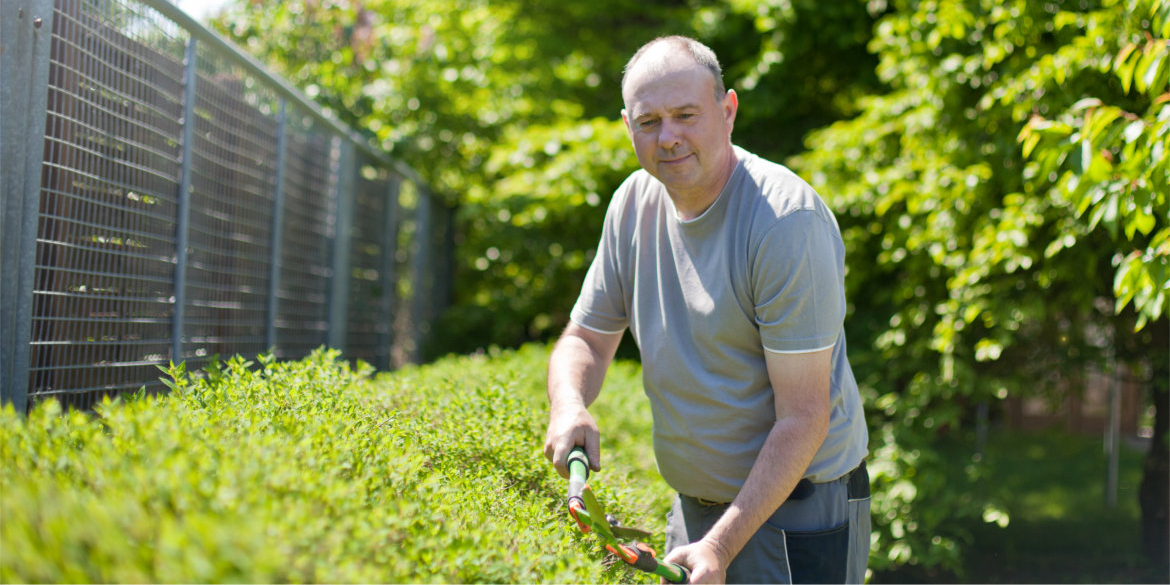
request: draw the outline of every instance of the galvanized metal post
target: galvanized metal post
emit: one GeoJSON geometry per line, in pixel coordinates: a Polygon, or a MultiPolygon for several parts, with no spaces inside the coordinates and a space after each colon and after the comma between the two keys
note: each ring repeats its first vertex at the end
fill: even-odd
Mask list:
{"type": "Polygon", "coordinates": [[[185,62],[184,105],[181,154],[181,173],[178,197],[175,245],[174,305],[172,333],[171,361],[175,363],[183,361],[183,337],[185,321],[190,213],[190,199],[192,187],[192,172],[194,152],[194,137],[197,73],[197,57],[198,41],[192,36],[188,41],[185,62]]]}
{"type": "Polygon", "coordinates": [[[265,340],[267,351],[276,351],[276,323],[279,307],[278,294],[280,283],[281,261],[283,242],[285,199],[284,181],[286,161],[288,106],[287,100],[281,98],[278,122],[277,155],[271,234],[271,246],[268,283],[269,287],[267,303],[266,330],[265,340]]]}
{"type": "Polygon", "coordinates": [[[382,326],[377,353],[378,359],[377,368],[388,371],[391,367],[391,349],[394,342],[394,329],[397,301],[397,256],[400,181],[392,175],[388,181],[384,217],[381,266],[382,296],[379,314],[382,321],[382,326]]]}
{"type": "Polygon", "coordinates": [[[327,344],[332,348],[345,352],[348,329],[348,302],[351,273],[349,265],[355,192],[354,192],[356,168],[354,144],[348,141],[342,141],[340,145],[340,153],[338,161],[338,179],[336,183],[335,204],[335,229],[333,234],[331,263],[332,271],[329,299],[327,344]]]}
{"type": "Polygon", "coordinates": [[[0,97],[5,113],[0,119],[0,403],[11,403],[18,412],[28,412],[36,247],[47,109],[51,45],[54,15],[52,0],[15,0],[4,2],[0,14],[0,38],[5,39],[0,49],[0,97]]]}

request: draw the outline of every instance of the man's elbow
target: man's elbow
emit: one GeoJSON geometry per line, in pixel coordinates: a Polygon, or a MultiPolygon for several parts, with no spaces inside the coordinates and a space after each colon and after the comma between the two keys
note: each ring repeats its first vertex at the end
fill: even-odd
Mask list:
{"type": "Polygon", "coordinates": [[[827,404],[823,405],[818,404],[816,405],[809,405],[809,407],[798,412],[795,417],[796,423],[808,437],[815,439],[815,444],[819,445],[827,438],[830,424],[831,407],[827,404]]]}

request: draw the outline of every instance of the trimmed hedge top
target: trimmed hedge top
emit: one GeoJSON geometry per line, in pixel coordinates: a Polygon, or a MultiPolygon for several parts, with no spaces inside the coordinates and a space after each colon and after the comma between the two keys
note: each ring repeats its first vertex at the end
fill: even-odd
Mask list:
{"type": "MultiPolygon", "coordinates": [[[[354,370],[333,351],[319,350],[300,362],[280,362],[262,355],[256,364],[236,358],[195,375],[178,366],[169,370],[173,392],[166,396],[103,403],[94,413],[64,412],[54,401],[41,404],[25,419],[9,406],[0,413],[0,451],[5,463],[0,474],[0,580],[7,582],[512,582],[649,582],[651,578],[603,560],[596,541],[579,536],[563,509],[566,485],[541,454],[546,415],[543,385],[547,347],[529,346],[517,351],[451,359],[376,377],[364,363],[354,370]]],[[[622,520],[659,532],[669,494],[647,457],[649,417],[644,400],[637,400],[637,368],[617,367],[596,410],[609,428],[606,469],[597,482],[601,497],[622,520]]]]}

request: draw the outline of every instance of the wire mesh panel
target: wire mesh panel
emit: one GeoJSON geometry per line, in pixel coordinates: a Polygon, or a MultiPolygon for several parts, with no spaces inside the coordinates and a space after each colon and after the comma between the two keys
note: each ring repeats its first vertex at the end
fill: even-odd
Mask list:
{"type": "Polygon", "coordinates": [[[320,129],[308,116],[298,115],[294,109],[289,117],[284,176],[284,230],[280,254],[281,267],[277,297],[276,333],[277,341],[276,355],[282,358],[298,358],[327,343],[330,281],[332,277],[331,254],[336,223],[336,190],[339,149],[339,140],[320,129]]]}
{"type": "MultiPolygon", "coordinates": [[[[44,115],[43,162],[24,148],[4,148],[3,177],[21,177],[20,185],[5,193],[4,308],[5,342],[0,348],[0,399],[24,406],[53,396],[76,408],[91,408],[102,396],[140,390],[164,391],[158,367],[175,360],[199,369],[212,355],[250,357],[272,348],[280,358],[297,358],[332,342],[348,356],[391,368],[417,355],[418,323],[430,319],[431,305],[418,296],[435,292],[427,273],[434,234],[411,170],[397,168],[287,84],[164,0],[53,0],[52,38],[39,37],[35,50],[9,51],[0,72],[0,88],[28,85],[27,116],[38,128],[44,115]],[[38,222],[14,236],[10,226],[35,213],[38,222]],[[404,294],[418,305],[418,316],[397,308],[404,294]],[[20,215],[7,214],[9,201],[18,203],[20,215]],[[399,193],[409,202],[399,218],[399,193]]],[[[41,149],[39,130],[8,123],[25,112],[4,112],[6,132],[15,127],[37,154],[41,149]]]]}
{"type": "Polygon", "coordinates": [[[149,8],[133,3],[59,0],[54,15],[41,202],[38,231],[31,347],[30,403],[52,396],[67,404],[86,409],[102,396],[119,391],[160,388],[158,365],[168,362],[173,290],[175,197],[179,171],[178,142],[182,92],[184,32],[149,8]]]}
{"type": "Polygon", "coordinates": [[[197,363],[211,356],[254,355],[264,351],[273,205],[276,170],[279,103],[275,96],[240,68],[222,58],[216,50],[204,50],[200,44],[196,98],[190,201],[190,226],[186,286],[187,304],[183,326],[183,360],[197,363]]]}
{"type": "Polygon", "coordinates": [[[395,244],[393,239],[395,231],[397,196],[396,190],[391,192],[393,178],[387,170],[375,168],[365,156],[358,160],[359,173],[355,186],[354,218],[351,229],[350,277],[347,337],[347,357],[361,359],[380,368],[388,367],[392,311],[395,244]]]}
{"type": "Polygon", "coordinates": [[[391,346],[391,367],[419,361],[422,349],[418,341],[422,314],[418,310],[421,306],[417,297],[423,293],[413,278],[420,270],[419,266],[428,262],[426,252],[420,244],[427,239],[422,235],[430,232],[423,211],[427,208],[426,197],[416,180],[403,180],[397,185],[398,203],[395,248],[395,259],[398,270],[394,283],[395,289],[396,307],[402,308],[393,315],[393,342],[391,346]]]}

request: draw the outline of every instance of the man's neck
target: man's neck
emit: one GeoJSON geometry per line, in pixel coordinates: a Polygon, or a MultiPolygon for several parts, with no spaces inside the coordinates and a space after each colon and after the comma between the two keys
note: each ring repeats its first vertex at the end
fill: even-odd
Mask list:
{"type": "Polygon", "coordinates": [[[669,189],[667,191],[674,205],[678,218],[683,221],[690,221],[703,215],[718,199],[738,164],[738,159],[733,148],[729,148],[726,161],[719,176],[707,186],[688,193],[677,192],[669,189]]]}

